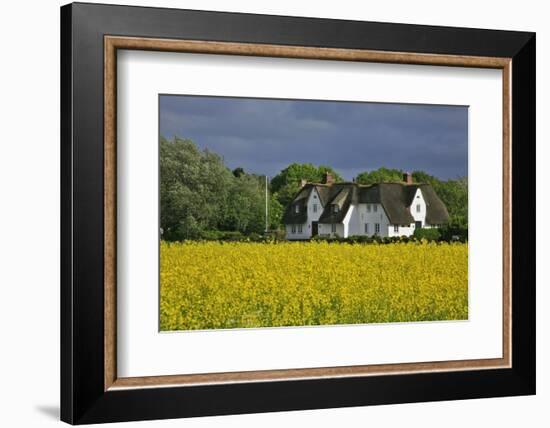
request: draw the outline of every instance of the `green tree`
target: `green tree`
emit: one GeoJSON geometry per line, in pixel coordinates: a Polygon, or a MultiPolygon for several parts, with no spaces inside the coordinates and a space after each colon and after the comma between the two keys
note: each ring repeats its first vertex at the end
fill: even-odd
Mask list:
{"type": "Polygon", "coordinates": [[[427,173],[423,171],[414,171],[412,172],[413,182],[420,183],[427,183],[432,185],[436,185],[441,182],[441,181],[434,176],[427,173]]]}
{"type": "Polygon", "coordinates": [[[371,184],[385,182],[401,182],[403,178],[403,171],[399,169],[393,169],[382,167],[375,170],[363,172],[357,175],[356,180],[359,184],[371,184]]]}
{"type": "Polygon", "coordinates": [[[331,167],[323,165],[317,167],[310,163],[301,164],[293,163],[284,169],[271,180],[271,191],[275,194],[277,199],[284,208],[290,203],[300,187],[301,180],[304,179],[310,182],[316,182],[318,183],[322,181],[325,173],[330,173],[335,181],[342,181],[342,177],[331,167]]]}
{"type": "Polygon", "coordinates": [[[235,177],[240,177],[246,173],[242,167],[236,167],[232,172],[235,177]]]}
{"type": "MultiPolygon", "coordinates": [[[[160,141],[160,189],[161,225],[164,240],[178,240],[217,236],[222,232],[238,232],[243,234],[262,233],[265,227],[265,176],[248,174],[240,167],[232,171],[225,166],[220,156],[208,150],[200,150],[191,140],[175,137],[172,141],[162,137],[160,141]]],[[[275,227],[281,222],[282,208],[272,195],[270,201],[270,215],[268,222],[275,227]]]]}
{"type": "Polygon", "coordinates": [[[171,141],[161,137],[160,144],[160,195],[161,227],[163,231],[163,238],[169,240],[179,240],[199,237],[203,230],[214,229],[223,218],[223,211],[221,207],[225,204],[233,175],[224,165],[221,157],[209,151],[200,151],[192,141],[176,137],[171,141]]]}
{"type": "Polygon", "coordinates": [[[281,204],[277,198],[277,194],[271,193],[269,201],[269,226],[270,230],[275,230],[279,229],[282,224],[282,219],[284,212],[285,207],[281,204]]]}
{"type": "Polygon", "coordinates": [[[223,222],[220,225],[220,229],[231,231],[239,231],[243,233],[261,233],[265,227],[265,191],[260,177],[243,173],[243,174],[233,179],[230,185],[226,203],[223,222]]]}
{"type": "Polygon", "coordinates": [[[468,185],[467,178],[458,178],[460,179],[443,181],[434,185],[434,189],[445,204],[446,205],[450,215],[450,223],[454,223],[458,227],[463,227],[467,228],[468,222],[468,185]]]}

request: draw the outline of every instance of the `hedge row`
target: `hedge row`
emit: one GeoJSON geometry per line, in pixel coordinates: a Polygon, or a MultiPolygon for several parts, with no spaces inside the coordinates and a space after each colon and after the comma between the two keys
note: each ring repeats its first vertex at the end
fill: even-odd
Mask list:
{"type": "MultiPolygon", "coordinates": [[[[458,230],[454,230],[446,228],[436,229],[419,229],[415,230],[414,235],[409,237],[404,236],[398,237],[362,236],[361,235],[351,236],[346,238],[317,236],[311,239],[314,241],[320,241],[348,243],[375,243],[379,244],[394,243],[421,242],[467,242],[468,238],[467,229],[458,230]]],[[[198,240],[207,241],[248,242],[275,242],[286,241],[284,231],[276,231],[265,234],[261,234],[253,233],[245,235],[237,231],[214,231],[204,231],[198,240]]]]}
{"type": "Polygon", "coordinates": [[[408,237],[406,236],[397,237],[363,236],[351,236],[346,238],[336,237],[322,237],[318,236],[311,239],[314,241],[322,241],[338,243],[361,244],[380,244],[403,243],[411,242],[412,243],[435,242],[467,242],[467,239],[461,239],[460,237],[456,236],[449,240],[439,237],[435,238],[432,236],[413,236],[408,237]]]}

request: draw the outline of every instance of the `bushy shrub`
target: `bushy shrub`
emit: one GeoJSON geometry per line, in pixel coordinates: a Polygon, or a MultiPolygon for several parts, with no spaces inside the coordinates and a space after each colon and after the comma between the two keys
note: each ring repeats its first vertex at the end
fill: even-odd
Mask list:
{"type": "MultiPolygon", "coordinates": [[[[341,243],[348,244],[382,244],[405,243],[421,243],[437,241],[438,242],[467,242],[467,229],[449,225],[442,228],[425,229],[417,228],[413,236],[388,237],[357,235],[353,235],[346,238],[335,236],[326,236],[316,235],[310,239],[314,242],[341,243]]],[[[281,230],[274,230],[263,234],[255,233],[244,234],[237,231],[222,231],[212,230],[202,231],[196,240],[209,241],[242,242],[274,243],[287,241],[285,231],[281,230]]]]}
{"type": "Polygon", "coordinates": [[[224,231],[221,236],[220,239],[226,241],[241,241],[245,239],[245,235],[238,231],[224,231]]]}
{"type": "Polygon", "coordinates": [[[459,218],[451,218],[451,220],[440,229],[441,239],[449,242],[453,241],[466,242],[468,241],[468,225],[463,219],[459,218]]]}
{"type": "Polygon", "coordinates": [[[201,232],[200,237],[201,240],[208,240],[206,241],[218,240],[222,238],[223,234],[223,232],[216,230],[205,230],[201,232]]]}
{"type": "Polygon", "coordinates": [[[285,240],[286,238],[286,233],[285,229],[278,229],[271,232],[270,233],[272,237],[276,240],[280,241],[281,240],[285,240]]]}
{"type": "Polygon", "coordinates": [[[332,243],[362,244],[384,244],[399,243],[416,242],[420,242],[420,239],[416,239],[415,237],[408,237],[404,236],[398,237],[381,237],[377,235],[370,236],[360,235],[353,235],[346,238],[337,237],[321,236],[318,235],[313,238],[312,237],[312,241],[318,241],[332,243]]]}
{"type": "Polygon", "coordinates": [[[263,234],[255,233],[244,234],[238,231],[229,231],[205,230],[194,240],[203,241],[214,241],[237,242],[267,242],[271,243],[285,240],[285,232],[280,230],[271,231],[263,234]]]}
{"type": "Polygon", "coordinates": [[[429,241],[436,241],[440,239],[441,238],[441,234],[438,228],[416,228],[414,233],[413,236],[417,239],[422,240],[420,239],[425,239],[429,241]]]}

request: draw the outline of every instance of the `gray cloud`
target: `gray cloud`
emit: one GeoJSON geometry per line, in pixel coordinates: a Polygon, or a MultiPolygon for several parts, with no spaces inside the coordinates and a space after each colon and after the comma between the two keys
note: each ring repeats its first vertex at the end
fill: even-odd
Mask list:
{"type": "Polygon", "coordinates": [[[192,139],[200,148],[207,148],[220,154],[231,169],[241,165],[246,171],[273,176],[290,163],[295,162],[331,165],[349,180],[359,172],[383,166],[411,171],[420,169],[444,179],[467,175],[468,108],[463,106],[447,106],[292,100],[162,95],[160,99],[160,133],[169,139],[175,135],[192,139]]]}

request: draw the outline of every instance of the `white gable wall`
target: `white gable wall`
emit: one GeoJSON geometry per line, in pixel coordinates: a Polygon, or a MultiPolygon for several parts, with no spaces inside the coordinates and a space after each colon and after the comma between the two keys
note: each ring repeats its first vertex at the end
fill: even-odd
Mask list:
{"type": "Polygon", "coordinates": [[[410,210],[411,214],[415,221],[422,221],[422,227],[425,227],[425,222],[427,207],[420,188],[418,188],[413,199],[411,203],[410,210]],[[417,205],[419,210],[417,210],[417,205]]]}
{"type": "Polygon", "coordinates": [[[351,204],[349,208],[345,218],[344,217],[344,222],[346,237],[350,236],[359,235],[361,234],[360,224],[359,220],[360,216],[359,211],[359,205],[355,205],[351,204]]]}
{"type": "Polygon", "coordinates": [[[295,240],[310,239],[312,235],[312,222],[317,221],[322,213],[323,209],[317,190],[314,188],[310,194],[308,198],[307,205],[307,221],[301,225],[302,227],[302,232],[300,233],[298,232],[299,228],[298,224],[295,225],[295,233],[292,233],[292,224],[285,224],[286,235],[286,239],[295,240]],[[315,204],[316,206],[316,213],[315,210],[315,204]]]}
{"type": "Polygon", "coordinates": [[[314,188],[309,197],[307,205],[308,215],[308,222],[310,227],[309,229],[311,235],[311,222],[316,221],[317,222],[323,211],[323,207],[318,193],[316,189],[314,188]],[[314,213],[315,205],[317,206],[317,211],[314,213]]]}
{"type": "Polygon", "coordinates": [[[343,220],[344,232],[344,236],[342,237],[347,237],[355,234],[357,222],[356,218],[358,217],[356,205],[351,204],[343,220]]]}

